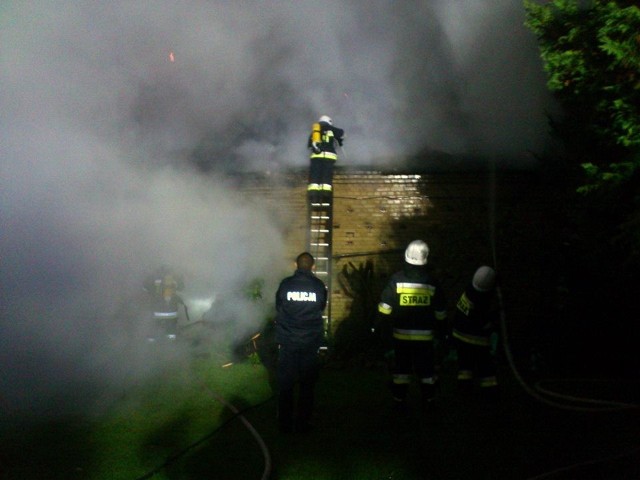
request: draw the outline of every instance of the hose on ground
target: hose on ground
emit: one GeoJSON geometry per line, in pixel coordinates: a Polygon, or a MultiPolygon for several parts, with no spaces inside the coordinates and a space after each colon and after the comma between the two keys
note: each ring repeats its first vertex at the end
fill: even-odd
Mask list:
{"type": "MultiPolygon", "coordinates": [[[[253,405],[242,410],[238,410],[235,406],[230,407],[231,405],[210,389],[205,386],[206,391],[234,413],[232,416],[209,433],[183,449],[167,458],[163,463],[141,476],[136,478],[136,480],[146,480],[151,478],[184,456],[192,450],[206,442],[213,437],[226,426],[239,417],[246,421],[243,415],[246,412],[259,407],[267,403],[273,399],[273,396],[260,403],[253,405]]],[[[270,474],[272,468],[271,459],[269,452],[261,438],[259,442],[265,459],[265,468],[261,479],[266,480],[270,474]]],[[[252,432],[260,437],[251,425],[252,432]]]]}

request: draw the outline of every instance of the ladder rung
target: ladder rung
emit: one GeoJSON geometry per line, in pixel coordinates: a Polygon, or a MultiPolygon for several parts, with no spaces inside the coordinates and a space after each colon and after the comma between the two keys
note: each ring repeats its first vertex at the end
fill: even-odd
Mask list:
{"type": "MultiPolygon", "coordinates": [[[[312,202],[308,213],[309,223],[309,235],[315,242],[310,241],[309,244],[310,251],[322,256],[316,256],[316,274],[326,282],[330,291],[331,276],[330,272],[331,268],[330,258],[331,252],[332,218],[332,204],[327,202],[317,203],[312,202]]],[[[330,295],[322,317],[325,326],[329,325],[330,295]]]]}

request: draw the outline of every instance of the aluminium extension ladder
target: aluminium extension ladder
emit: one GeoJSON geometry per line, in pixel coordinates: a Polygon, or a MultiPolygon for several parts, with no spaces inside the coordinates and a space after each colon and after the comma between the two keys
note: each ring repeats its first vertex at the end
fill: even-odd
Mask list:
{"type": "Polygon", "coordinates": [[[332,199],[327,199],[320,202],[309,201],[309,217],[308,250],[315,259],[315,264],[316,268],[315,275],[325,283],[328,292],[327,305],[323,316],[324,324],[325,336],[329,336],[331,317],[331,287],[332,271],[331,267],[332,263],[332,199]]]}

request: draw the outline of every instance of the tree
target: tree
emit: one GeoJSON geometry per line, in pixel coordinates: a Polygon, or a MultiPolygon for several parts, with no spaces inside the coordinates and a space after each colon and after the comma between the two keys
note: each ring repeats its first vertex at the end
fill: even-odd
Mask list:
{"type": "Polygon", "coordinates": [[[542,60],[548,76],[548,87],[558,100],[563,112],[560,117],[551,119],[552,130],[565,145],[565,162],[580,176],[569,181],[573,191],[566,199],[565,236],[562,267],[571,307],[564,310],[558,325],[570,333],[567,338],[573,338],[575,351],[583,351],[584,355],[577,355],[581,362],[596,350],[615,346],[615,351],[607,350],[608,371],[637,371],[633,365],[637,361],[636,346],[640,333],[635,296],[628,294],[640,287],[640,1],[574,0],[551,0],[543,3],[524,0],[527,27],[537,36],[542,60]]]}
{"type": "Polygon", "coordinates": [[[640,270],[640,12],[639,1],[573,0],[553,0],[543,3],[524,0],[527,26],[537,37],[544,66],[548,74],[548,87],[555,95],[563,109],[563,117],[552,120],[552,128],[565,145],[570,165],[580,166],[586,176],[582,177],[578,191],[590,197],[582,205],[591,217],[585,224],[584,218],[576,220],[601,245],[605,245],[610,259],[610,251],[615,249],[620,261],[640,270]],[[596,220],[600,222],[597,234],[593,233],[596,220]]]}
{"type": "Polygon", "coordinates": [[[526,26],[537,35],[544,67],[548,74],[548,87],[556,96],[564,110],[564,118],[552,122],[555,132],[565,143],[575,162],[580,163],[591,181],[579,190],[586,192],[600,187],[606,183],[617,183],[631,178],[640,166],[640,11],[637,1],[555,0],[542,4],[529,0],[525,0],[526,26]]]}

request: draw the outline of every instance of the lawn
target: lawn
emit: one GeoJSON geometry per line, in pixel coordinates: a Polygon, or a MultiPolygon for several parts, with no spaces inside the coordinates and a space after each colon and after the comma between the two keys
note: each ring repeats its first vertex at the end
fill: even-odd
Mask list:
{"type": "Polygon", "coordinates": [[[384,479],[528,479],[558,470],[550,478],[640,478],[638,410],[591,413],[551,408],[528,397],[505,368],[502,372],[500,394],[495,398],[485,398],[475,393],[463,395],[456,390],[451,363],[444,366],[439,404],[429,412],[420,408],[417,388],[412,389],[412,410],[404,417],[391,412],[385,367],[324,367],[318,388],[315,430],[307,434],[280,434],[275,427],[275,404],[264,367],[249,360],[224,367],[219,358],[198,356],[182,362],[170,363],[152,377],[110,398],[97,412],[34,419],[27,423],[12,422],[3,428],[0,462],[3,480],[48,479],[254,479],[266,478],[283,480],[384,479]]]}
{"type": "MultiPolygon", "coordinates": [[[[82,408],[77,413],[6,419],[1,431],[0,464],[0,479],[133,479],[147,476],[159,479],[178,478],[171,474],[171,458],[192,455],[235,414],[221,402],[233,399],[236,408],[260,404],[272,396],[263,367],[249,361],[227,366],[219,357],[194,357],[186,361],[170,362],[142,382],[117,392],[105,392],[106,401],[94,392],[89,394],[100,407],[90,409],[82,408]]],[[[88,393],[79,388],[78,395],[88,393]]]]}

